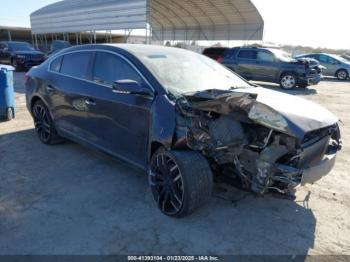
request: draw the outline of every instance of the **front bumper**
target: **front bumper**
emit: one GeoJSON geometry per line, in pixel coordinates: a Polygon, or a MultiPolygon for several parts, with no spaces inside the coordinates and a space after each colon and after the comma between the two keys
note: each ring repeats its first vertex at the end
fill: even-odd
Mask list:
{"type": "Polygon", "coordinates": [[[324,177],[325,176],[329,174],[334,167],[336,162],[337,154],[332,154],[334,155],[328,155],[320,162],[316,165],[307,169],[303,172],[301,183],[302,187],[303,186],[307,184],[312,184],[318,181],[324,177]]]}
{"type": "Polygon", "coordinates": [[[38,66],[39,65],[45,61],[45,59],[35,60],[28,60],[20,59],[16,59],[17,65],[19,65],[19,66],[24,68],[29,69],[34,66],[38,66]]]}
{"type": "Polygon", "coordinates": [[[303,77],[299,77],[299,84],[302,85],[308,86],[315,85],[319,84],[322,80],[323,79],[323,75],[321,74],[317,74],[319,75],[308,75],[303,77]]]}

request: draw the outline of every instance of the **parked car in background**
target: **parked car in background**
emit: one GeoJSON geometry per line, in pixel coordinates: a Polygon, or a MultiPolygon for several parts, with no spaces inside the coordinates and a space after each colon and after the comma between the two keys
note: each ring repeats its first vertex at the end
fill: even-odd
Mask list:
{"type": "Polygon", "coordinates": [[[211,48],[207,48],[203,51],[203,55],[207,56],[219,62],[221,62],[224,57],[225,52],[230,48],[220,47],[209,47],[211,48]]]}
{"type": "Polygon", "coordinates": [[[297,58],[311,58],[315,59],[321,63],[321,65],[325,67],[323,74],[327,76],[334,76],[338,78],[340,80],[345,80],[349,78],[350,74],[350,61],[342,57],[337,55],[321,53],[322,54],[307,54],[298,56],[297,58]]]}
{"type": "Polygon", "coordinates": [[[259,195],[274,191],[285,194],[300,184],[313,183],[328,173],[334,167],[337,151],[341,150],[341,140],[337,117],[319,105],[287,94],[254,86],[220,64],[202,55],[182,49],[145,45],[93,45],[74,47],[66,49],[29,71],[25,85],[27,106],[33,117],[38,138],[47,145],[62,142],[62,137],[99,149],[136,165],[148,172],[151,191],[155,202],[163,213],[169,216],[180,217],[186,216],[204,203],[211,195],[214,178],[232,182],[259,195]]]}
{"type": "Polygon", "coordinates": [[[294,59],[287,53],[281,50],[273,48],[243,47],[234,47],[236,48],[229,49],[224,53],[224,57],[221,61],[221,63],[243,77],[249,80],[263,81],[277,83],[284,89],[292,89],[298,86],[304,88],[310,85],[317,85],[322,79],[322,72],[319,64],[316,60],[302,59],[294,59]]]}
{"type": "Polygon", "coordinates": [[[47,54],[50,56],[57,53],[58,52],[66,48],[72,47],[72,45],[67,41],[59,40],[55,40],[51,42],[50,52],[47,54]]]}
{"type": "Polygon", "coordinates": [[[11,41],[11,42],[4,41],[0,43],[0,63],[12,65],[17,71],[32,68],[30,67],[39,65],[46,60],[45,54],[41,52],[36,50],[32,45],[26,42],[15,42],[11,41]]]}

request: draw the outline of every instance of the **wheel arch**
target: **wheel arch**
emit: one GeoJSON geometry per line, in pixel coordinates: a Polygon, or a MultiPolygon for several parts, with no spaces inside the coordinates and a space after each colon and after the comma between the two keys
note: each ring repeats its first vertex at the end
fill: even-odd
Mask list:
{"type": "Polygon", "coordinates": [[[345,68],[339,68],[335,73],[336,74],[333,76],[337,77],[338,73],[341,71],[346,71],[348,75],[349,78],[350,74],[350,70],[349,70],[345,68]]]}
{"type": "Polygon", "coordinates": [[[279,77],[279,81],[281,80],[284,75],[288,74],[292,74],[295,75],[298,79],[298,73],[296,71],[292,70],[284,70],[282,71],[281,72],[279,77]]]}
{"type": "Polygon", "coordinates": [[[36,94],[34,95],[33,95],[30,101],[30,113],[32,114],[33,107],[37,101],[42,101],[44,104],[49,110],[48,110],[52,120],[54,120],[53,114],[52,114],[51,110],[50,110],[48,105],[45,100],[46,99],[43,99],[40,95],[36,94]]]}

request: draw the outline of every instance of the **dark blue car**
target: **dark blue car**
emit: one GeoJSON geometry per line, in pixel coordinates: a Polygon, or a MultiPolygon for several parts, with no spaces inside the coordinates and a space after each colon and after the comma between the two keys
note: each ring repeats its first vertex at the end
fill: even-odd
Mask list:
{"type": "Polygon", "coordinates": [[[273,190],[287,195],[290,190],[301,183],[312,183],[329,173],[334,165],[337,151],[341,149],[341,139],[336,116],[320,106],[292,96],[253,86],[231,71],[207,57],[185,50],[156,46],[134,45],[89,45],[66,49],[51,57],[41,65],[30,70],[27,76],[26,85],[27,106],[33,117],[36,131],[41,141],[46,144],[56,144],[68,139],[100,150],[134,164],[149,173],[149,182],[155,202],[163,213],[170,216],[184,217],[200,206],[210,197],[214,180],[226,181],[261,195],[273,190]]]}

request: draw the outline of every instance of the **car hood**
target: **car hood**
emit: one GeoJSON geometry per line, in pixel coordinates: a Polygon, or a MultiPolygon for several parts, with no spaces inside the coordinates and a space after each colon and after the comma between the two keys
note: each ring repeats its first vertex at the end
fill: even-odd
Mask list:
{"type": "Polygon", "coordinates": [[[295,64],[306,65],[310,67],[315,67],[320,66],[320,62],[318,60],[311,58],[300,57],[296,57],[294,62],[290,62],[290,63],[295,64]]]}
{"type": "Polygon", "coordinates": [[[338,118],[326,109],[314,103],[298,97],[259,87],[255,88],[235,89],[231,91],[215,90],[209,90],[200,92],[185,94],[189,106],[195,109],[229,115],[234,115],[242,119],[242,111],[245,115],[245,118],[267,127],[290,135],[302,140],[307,133],[335,125],[338,121],[338,118]]]}
{"type": "Polygon", "coordinates": [[[325,108],[315,103],[292,95],[287,94],[259,87],[257,88],[235,90],[235,92],[244,92],[257,95],[256,101],[272,109],[283,117],[286,121],[288,125],[288,129],[290,134],[297,137],[302,138],[306,133],[334,125],[339,121],[337,117],[325,108]]]}
{"type": "Polygon", "coordinates": [[[13,53],[16,55],[40,55],[44,56],[44,53],[43,53],[39,51],[14,51],[13,53]]]}

